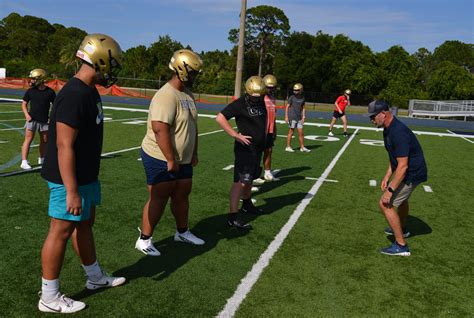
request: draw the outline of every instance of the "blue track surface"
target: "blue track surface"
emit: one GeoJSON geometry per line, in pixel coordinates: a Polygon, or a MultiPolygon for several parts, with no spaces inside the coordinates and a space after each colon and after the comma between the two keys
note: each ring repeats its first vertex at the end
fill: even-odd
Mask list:
{"type": "MultiPolygon", "coordinates": [[[[398,118],[409,126],[413,126],[448,129],[451,130],[456,130],[456,133],[465,133],[470,131],[474,131],[474,122],[470,122],[449,120],[444,120],[424,119],[416,118],[400,117],[398,118]]],[[[147,108],[149,106],[150,100],[146,99],[138,98],[111,96],[102,96],[103,103],[114,103],[130,105],[143,106],[143,108],[147,108]]],[[[308,111],[306,114],[308,118],[312,118],[325,119],[329,122],[332,117],[332,113],[328,112],[308,111]]],[[[227,105],[197,103],[198,109],[200,109],[218,112],[227,105]]],[[[354,114],[353,115],[349,114],[347,116],[349,123],[368,123],[370,120],[362,115],[354,114]]],[[[18,96],[18,98],[22,98],[24,94],[24,90],[6,89],[0,89],[0,94],[18,96]]],[[[280,108],[277,113],[278,116],[283,117],[285,113],[280,108]]]]}

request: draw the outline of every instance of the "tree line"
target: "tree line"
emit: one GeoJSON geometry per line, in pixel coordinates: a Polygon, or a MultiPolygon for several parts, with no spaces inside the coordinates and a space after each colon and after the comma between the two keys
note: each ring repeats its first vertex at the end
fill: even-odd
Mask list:
{"type": "MultiPolygon", "coordinates": [[[[431,52],[424,47],[411,54],[398,44],[382,52],[373,52],[369,47],[342,34],[330,35],[319,30],[315,35],[304,32],[291,32],[289,21],[281,9],[269,6],[257,6],[247,10],[247,16],[243,78],[258,74],[274,74],[279,80],[279,97],[285,98],[294,83],[299,82],[304,85],[307,99],[317,102],[329,102],[345,89],[350,88],[355,96],[362,96],[366,99],[382,98],[399,107],[407,107],[409,99],[459,100],[464,99],[474,99],[474,44],[451,40],[446,41],[431,52]]],[[[12,13],[0,20],[0,67],[5,67],[9,77],[26,77],[30,70],[38,67],[46,69],[51,76],[66,79],[72,76],[78,68],[75,53],[86,32],[78,28],[49,23],[46,19],[27,15],[22,16],[17,13],[12,13]]],[[[167,35],[158,37],[157,41],[147,46],[141,45],[127,49],[124,53],[120,85],[156,88],[165,83],[172,76],[167,66],[173,51],[182,48],[193,48],[176,41],[167,35]],[[137,81],[132,79],[145,79],[150,81],[137,81]]],[[[238,29],[231,29],[228,40],[235,44],[231,51],[216,50],[199,52],[204,62],[204,69],[194,88],[195,92],[223,95],[233,95],[237,51],[238,29]]]]}

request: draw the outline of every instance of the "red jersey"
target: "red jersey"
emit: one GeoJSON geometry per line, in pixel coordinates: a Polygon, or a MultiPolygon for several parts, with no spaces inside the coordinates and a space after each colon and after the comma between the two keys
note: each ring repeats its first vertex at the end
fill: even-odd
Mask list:
{"type": "MultiPolygon", "coordinates": [[[[335,103],[336,103],[342,112],[344,112],[347,105],[350,105],[350,103],[348,99],[345,95],[342,95],[338,97],[335,103]]],[[[335,107],[335,111],[340,111],[336,108],[338,107],[335,107]]]]}
{"type": "Polygon", "coordinates": [[[274,132],[274,128],[276,113],[276,109],[275,105],[276,101],[274,97],[267,95],[265,95],[264,99],[267,111],[267,135],[268,133],[272,133],[274,132]]]}

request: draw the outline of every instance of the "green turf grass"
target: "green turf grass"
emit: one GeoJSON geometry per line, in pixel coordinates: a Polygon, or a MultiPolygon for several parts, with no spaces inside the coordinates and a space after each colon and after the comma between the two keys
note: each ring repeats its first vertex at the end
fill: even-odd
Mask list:
{"type": "MultiPolygon", "coordinates": [[[[358,139],[381,139],[381,132],[360,131],[328,177],[340,182],[324,184],[236,314],[245,317],[268,316],[433,316],[442,315],[469,316],[473,313],[469,247],[473,200],[468,189],[473,188],[472,174],[466,170],[473,145],[464,140],[451,137],[419,136],[427,158],[433,194],[418,188],[413,195],[411,222],[416,235],[408,240],[413,254],[410,258],[394,258],[377,254],[377,249],[390,244],[383,232],[385,222],[376,205],[381,190],[367,186],[369,178],[379,180],[385,171],[388,159],[383,147],[360,145],[358,139]]],[[[285,138],[278,138],[274,150],[273,168],[282,169],[279,182],[264,184],[254,196],[268,214],[259,217],[247,216],[255,229],[247,234],[227,228],[225,224],[232,170],[224,171],[223,167],[233,164],[232,139],[223,132],[199,137],[199,164],[195,170],[190,205],[190,227],[195,234],[206,240],[205,246],[194,246],[173,242],[174,220],[168,208],[156,229],[154,239],[163,256],[155,258],[147,257],[134,249],[141,218],[141,211],[147,195],[144,174],[138,150],[124,152],[102,160],[101,178],[103,197],[94,229],[99,261],[108,272],[127,277],[128,283],[122,287],[94,292],[85,291],[83,271],[70,247],[67,252],[61,276],[62,291],[87,303],[89,307],[78,316],[188,316],[211,317],[220,312],[239,283],[276,235],[315,181],[304,177],[319,177],[345,142],[342,136],[338,142],[306,141],[310,154],[284,152],[285,138]]],[[[40,315],[36,310],[41,274],[39,253],[48,229],[48,189],[38,172],[0,178],[0,216],[2,220],[0,239],[4,246],[0,253],[1,292],[0,305],[2,316],[40,315]]],[[[139,146],[145,132],[145,125],[131,125],[117,121],[105,123],[104,153],[139,146]]],[[[114,120],[140,117],[147,114],[105,109],[105,113],[114,120]]],[[[0,146],[1,164],[20,150],[13,141],[0,146]]],[[[203,117],[199,119],[199,133],[220,130],[214,119],[203,117]]],[[[328,129],[306,126],[305,135],[326,135],[328,129]]],[[[20,137],[8,136],[0,130],[0,140],[20,137]]],[[[278,125],[279,134],[286,134],[286,125],[278,125]]]]}

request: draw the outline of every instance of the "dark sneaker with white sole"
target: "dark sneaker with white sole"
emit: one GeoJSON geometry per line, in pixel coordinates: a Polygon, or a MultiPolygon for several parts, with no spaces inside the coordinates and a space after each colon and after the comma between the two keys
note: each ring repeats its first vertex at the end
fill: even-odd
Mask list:
{"type": "Polygon", "coordinates": [[[227,224],[228,222],[229,227],[232,227],[243,230],[251,230],[252,228],[251,224],[245,222],[238,219],[232,220],[228,219],[227,224]]]}
{"type": "Polygon", "coordinates": [[[242,206],[242,208],[240,210],[241,212],[255,214],[255,215],[259,215],[263,214],[263,210],[254,206],[255,205],[250,205],[246,206],[242,206]]]}
{"type": "Polygon", "coordinates": [[[407,244],[404,246],[400,245],[395,241],[391,246],[384,248],[380,250],[380,253],[387,255],[400,256],[410,256],[411,254],[407,244]]]}
{"type": "MultiPolygon", "coordinates": [[[[391,227],[388,227],[384,229],[384,233],[387,235],[391,236],[395,236],[394,235],[393,231],[391,227]]],[[[402,230],[404,239],[410,236],[412,234],[405,228],[407,227],[403,227],[402,230]]]]}

